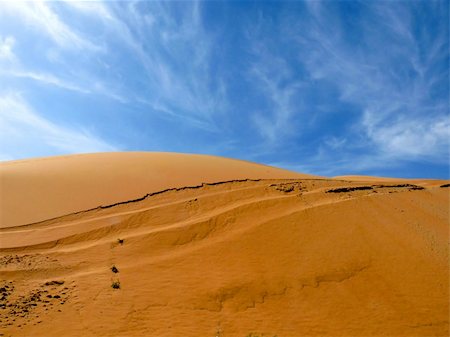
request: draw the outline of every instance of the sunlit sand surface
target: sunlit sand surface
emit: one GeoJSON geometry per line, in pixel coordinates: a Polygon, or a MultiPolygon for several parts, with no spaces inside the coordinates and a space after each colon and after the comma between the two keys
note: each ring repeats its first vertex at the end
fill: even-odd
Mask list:
{"type": "Polygon", "coordinates": [[[161,153],[108,153],[35,159],[1,163],[0,296],[0,336],[250,336],[449,336],[449,181],[392,179],[354,176],[330,178],[301,174],[247,162],[208,156],[161,153]]]}

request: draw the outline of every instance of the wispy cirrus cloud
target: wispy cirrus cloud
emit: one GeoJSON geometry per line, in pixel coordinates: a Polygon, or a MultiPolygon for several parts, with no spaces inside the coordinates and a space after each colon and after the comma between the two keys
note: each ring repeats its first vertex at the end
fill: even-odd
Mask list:
{"type": "Polygon", "coordinates": [[[128,100],[119,93],[117,93],[109,88],[107,88],[105,84],[99,81],[95,80],[89,83],[89,79],[79,79],[74,82],[53,75],[48,73],[42,73],[29,71],[25,71],[18,69],[0,70],[0,75],[7,77],[21,78],[38,82],[44,84],[53,86],[62,89],[72,91],[77,93],[103,96],[117,101],[121,103],[126,103],[128,100]]]}
{"type": "Polygon", "coordinates": [[[13,48],[15,41],[15,40],[12,36],[8,36],[4,37],[0,36],[0,62],[14,62],[15,60],[15,56],[13,52],[13,48]]]}
{"type": "Polygon", "coordinates": [[[20,94],[15,94],[11,93],[0,96],[0,155],[2,160],[39,156],[42,151],[56,155],[57,154],[112,151],[117,151],[118,147],[115,146],[97,136],[90,131],[81,127],[62,125],[57,124],[42,116],[31,107],[20,94]]]}
{"type": "Polygon", "coordinates": [[[95,51],[101,50],[101,48],[64,23],[52,7],[52,3],[45,1],[4,1],[0,7],[0,16],[13,16],[17,17],[39,34],[44,34],[62,48],[95,51]]]}
{"type": "Polygon", "coordinates": [[[447,162],[449,153],[450,125],[450,119],[448,115],[430,117],[426,116],[418,118],[411,118],[408,116],[400,116],[391,123],[381,124],[382,123],[374,124],[370,122],[364,121],[367,133],[370,138],[379,148],[382,156],[387,159],[392,158],[410,159],[410,160],[419,158],[439,162],[447,162]]]}
{"type": "Polygon", "coordinates": [[[258,149],[260,159],[288,168],[329,175],[347,173],[372,172],[410,165],[414,162],[427,162],[433,165],[448,165],[449,157],[450,119],[448,101],[448,19],[444,14],[448,8],[443,1],[421,2],[382,2],[364,3],[356,1],[339,2],[306,1],[301,3],[290,3],[280,11],[262,11],[256,21],[253,15],[248,36],[249,53],[253,56],[248,78],[253,88],[262,93],[261,98],[265,103],[265,109],[256,110],[252,119],[267,143],[258,149]],[[287,146],[292,146],[298,156],[290,156],[290,160],[274,161],[274,152],[284,152],[287,146]]]}
{"type": "MultiPolygon", "coordinates": [[[[448,69],[439,68],[448,56],[448,30],[442,25],[433,30],[432,26],[422,26],[415,11],[420,10],[420,2],[414,4],[399,2],[392,4],[382,2],[366,4],[358,9],[364,11],[364,21],[350,21],[336,14],[336,8],[320,2],[306,2],[311,19],[296,24],[294,31],[301,31],[303,34],[287,34],[297,43],[299,59],[314,80],[332,84],[339,92],[339,100],[356,106],[360,112],[346,131],[349,137],[356,139],[360,146],[364,144],[367,154],[374,159],[397,160],[414,160],[420,158],[443,163],[448,161],[449,132],[448,95],[435,95],[440,89],[447,88],[448,69]],[[359,30],[355,31],[351,25],[356,23],[359,30]]],[[[293,22],[289,20],[285,30],[292,30],[293,22]]],[[[352,152],[354,142],[350,141],[348,151],[352,152]]],[[[440,15],[425,6],[424,10],[431,10],[433,15],[440,15]]],[[[332,158],[334,150],[331,145],[329,154],[332,158]]],[[[328,139],[326,137],[322,149],[326,148],[328,139]]],[[[446,20],[438,20],[440,26],[446,20]]],[[[432,4],[439,7],[439,1],[432,4]]],[[[345,142],[345,135],[339,142],[345,142]]]]}
{"type": "MultiPolygon", "coordinates": [[[[375,2],[353,1],[240,2],[104,1],[13,2],[0,8],[0,97],[17,91],[29,110],[58,126],[78,124],[97,128],[98,132],[113,138],[130,149],[202,152],[272,163],[320,174],[367,173],[379,174],[389,168],[432,167],[442,173],[448,164],[449,126],[448,99],[448,17],[448,1],[385,1],[375,2]]],[[[34,137],[36,145],[48,149],[47,139],[34,137]]],[[[18,127],[25,127],[23,123],[9,123],[18,127]]]]}
{"type": "Polygon", "coordinates": [[[16,69],[10,70],[12,69],[6,70],[0,70],[0,75],[5,77],[10,76],[8,77],[22,78],[31,80],[51,85],[64,89],[81,93],[88,94],[92,92],[85,88],[81,87],[69,82],[63,80],[50,74],[41,73],[37,73],[29,71],[23,71],[16,69]]]}
{"type": "Polygon", "coordinates": [[[213,76],[211,67],[214,63],[213,49],[214,37],[204,28],[201,16],[201,2],[195,1],[176,6],[172,3],[149,2],[105,3],[67,3],[74,8],[87,16],[100,17],[107,33],[116,36],[126,48],[125,52],[138,62],[140,68],[144,71],[145,77],[140,79],[142,83],[142,89],[132,95],[136,102],[144,104],[157,113],[163,113],[170,117],[182,118],[196,127],[215,129],[214,117],[223,112],[227,104],[226,97],[226,88],[219,72],[213,76]]]}
{"type": "Polygon", "coordinates": [[[43,55],[47,55],[47,60],[34,63],[29,62],[30,56],[27,47],[10,34],[3,38],[0,35],[0,61],[8,63],[0,69],[0,76],[6,79],[21,79],[77,93],[82,94],[96,95],[124,103],[128,100],[110,83],[105,83],[103,78],[98,77],[94,71],[86,71],[86,63],[99,57],[98,52],[104,51],[104,46],[100,46],[95,42],[84,36],[62,18],[57,11],[65,4],[61,2],[53,3],[45,1],[37,1],[29,2],[16,1],[4,3],[0,10],[0,18],[6,21],[12,17],[17,17],[17,21],[22,22],[25,28],[30,30],[38,36],[49,38],[49,42],[38,41],[45,48],[38,51],[43,55]],[[78,62],[69,64],[60,60],[66,58],[71,59],[75,56],[78,62]]]}
{"type": "Polygon", "coordinates": [[[254,112],[253,119],[259,132],[269,144],[272,144],[281,142],[294,131],[291,124],[294,117],[298,118],[301,111],[298,102],[298,94],[302,84],[298,81],[293,80],[287,62],[261,47],[259,48],[259,60],[254,63],[249,72],[250,80],[254,83],[254,87],[258,89],[264,98],[268,100],[268,105],[265,109],[254,112]]]}
{"type": "Polygon", "coordinates": [[[284,48],[276,48],[275,44],[282,43],[283,36],[278,36],[275,40],[273,36],[281,34],[276,30],[268,34],[267,30],[273,19],[260,12],[257,17],[256,22],[249,23],[246,32],[246,40],[250,57],[250,66],[245,75],[255,93],[266,104],[252,113],[252,119],[258,132],[262,136],[266,146],[272,147],[281,143],[294,132],[295,128],[292,123],[294,119],[298,119],[302,112],[299,99],[300,90],[302,86],[302,80],[297,77],[292,64],[285,54],[284,48]]]}
{"type": "MultiPolygon", "coordinates": [[[[2,40],[2,55],[15,62],[0,70],[0,77],[5,80],[0,94],[19,91],[24,98],[29,90],[55,92],[52,88],[61,89],[71,95],[91,96],[95,99],[105,98],[131,106],[141,116],[145,110],[147,115],[177,120],[187,126],[209,132],[218,130],[217,115],[223,113],[226,105],[226,88],[219,74],[212,76],[210,67],[215,63],[212,54],[214,39],[203,26],[200,2],[185,3],[182,9],[169,3],[119,2],[39,2],[30,3],[20,2],[7,5],[0,10],[0,19],[12,21],[12,27],[18,22],[24,23],[17,37],[8,36],[2,40]],[[38,48],[38,53],[32,62],[23,42],[24,32],[34,35],[39,44],[32,44],[31,48],[38,48]],[[15,89],[10,83],[20,83],[15,89]],[[90,34],[93,28],[98,34],[90,34]]],[[[95,108],[82,108],[87,116],[96,113],[95,108]]],[[[26,126],[19,123],[9,123],[9,130],[26,126]]],[[[7,25],[0,25],[0,32],[8,32],[7,25]]],[[[49,113],[43,110],[43,117],[49,113]]]]}

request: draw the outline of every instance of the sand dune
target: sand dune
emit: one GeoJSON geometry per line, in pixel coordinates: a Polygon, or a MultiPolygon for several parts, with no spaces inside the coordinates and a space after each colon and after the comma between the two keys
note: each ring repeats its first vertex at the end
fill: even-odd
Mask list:
{"type": "Polygon", "coordinates": [[[0,165],[1,189],[1,219],[0,226],[15,226],[40,221],[78,211],[138,198],[150,193],[176,187],[193,186],[203,183],[244,179],[287,178],[306,178],[310,176],[248,162],[211,156],[199,155],[164,153],[128,152],[124,153],[111,153],[87,154],[5,162],[0,165]]]}
{"type": "Polygon", "coordinates": [[[449,332],[449,196],[448,181],[417,180],[355,179],[340,177],[331,179],[300,174],[251,163],[215,157],[171,154],[118,153],[62,157],[5,163],[1,165],[2,192],[0,240],[0,331],[7,336],[250,336],[447,336],[449,332]]]}

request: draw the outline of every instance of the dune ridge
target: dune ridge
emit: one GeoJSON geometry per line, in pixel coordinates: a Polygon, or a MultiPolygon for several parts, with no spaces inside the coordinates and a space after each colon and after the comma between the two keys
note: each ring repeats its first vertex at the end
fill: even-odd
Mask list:
{"type": "MultiPolygon", "coordinates": [[[[413,180],[398,182],[382,180],[354,181],[311,176],[252,167],[253,177],[220,181],[220,173],[205,182],[162,189],[107,205],[71,212],[32,223],[5,224],[0,230],[0,288],[1,294],[0,326],[5,336],[139,336],[324,336],[447,336],[449,309],[448,241],[449,227],[449,189],[441,186],[449,181],[413,180]]],[[[226,161],[221,161],[223,171],[227,169],[226,161]]],[[[193,161],[202,160],[207,158],[189,157],[193,161]]]]}
{"type": "Polygon", "coordinates": [[[105,153],[51,157],[32,160],[20,160],[0,163],[0,182],[1,194],[0,227],[30,223],[104,205],[108,205],[127,200],[140,198],[148,193],[166,189],[228,180],[272,178],[307,178],[312,176],[244,161],[205,155],[168,153],[131,152],[105,153]],[[22,208],[20,212],[15,211],[19,204],[22,208]]]}

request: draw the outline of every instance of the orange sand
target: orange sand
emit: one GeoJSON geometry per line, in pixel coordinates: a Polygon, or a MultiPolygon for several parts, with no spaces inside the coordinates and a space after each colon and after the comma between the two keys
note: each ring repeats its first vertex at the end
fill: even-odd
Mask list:
{"type": "Polygon", "coordinates": [[[115,153],[59,157],[2,163],[0,167],[1,189],[0,268],[0,335],[11,336],[230,336],[449,336],[449,188],[439,187],[449,181],[388,179],[365,177],[338,177],[331,179],[305,175],[246,162],[208,156],[155,153],[115,153]],[[111,284],[120,284],[120,289],[113,289],[111,284]]]}

